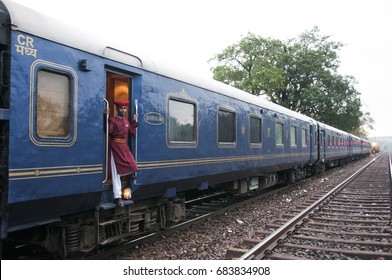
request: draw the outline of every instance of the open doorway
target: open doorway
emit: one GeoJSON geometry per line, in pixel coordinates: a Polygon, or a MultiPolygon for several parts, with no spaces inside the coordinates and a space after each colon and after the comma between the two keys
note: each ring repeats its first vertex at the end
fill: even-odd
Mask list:
{"type": "MultiPolygon", "coordinates": [[[[108,119],[112,117],[117,115],[116,107],[114,103],[116,101],[130,101],[129,106],[127,111],[125,117],[130,121],[129,117],[132,111],[132,78],[118,73],[111,72],[107,72],[106,77],[106,96],[107,106],[110,110],[109,116],[105,120],[107,124],[108,119]]],[[[111,185],[110,157],[109,152],[109,137],[106,137],[105,145],[106,165],[106,178],[104,182],[105,185],[111,185]]],[[[124,180],[125,185],[129,186],[130,182],[129,176],[125,176],[122,180],[124,180]]],[[[128,144],[131,148],[130,138],[128,138],[128,144]]]]}

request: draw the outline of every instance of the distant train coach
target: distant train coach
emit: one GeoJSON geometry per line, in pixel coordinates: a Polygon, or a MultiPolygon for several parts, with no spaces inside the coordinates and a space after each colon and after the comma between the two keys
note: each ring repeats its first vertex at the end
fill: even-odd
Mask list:
{"type": "Polygon", "coordinates": [[[378,142],[372,142],[371,145],[371,153],[379,153],[380,151],[380,146],[378,142]]]}

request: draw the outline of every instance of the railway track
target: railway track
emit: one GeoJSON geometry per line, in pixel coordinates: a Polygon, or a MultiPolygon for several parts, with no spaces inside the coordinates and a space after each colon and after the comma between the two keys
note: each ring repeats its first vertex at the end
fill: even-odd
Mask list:
{"type": "MultiPolygon", "coordinates": [[[[77,256],[76,258],[91,259],[106,259],[118,253],[124,252],[137,246],[142,243],[148,242],[159,238],[160,236],[189,227],[198,222],[206,220],[243,205],[249,203],[256,201],[277,193],[291,187],[290,185],[284,186],[276,187],[238,195],[234,195],[222,192],[212,194],[208,196],[192,199],[186,202],[186,219],[163,230],[151,233],[111,247],[106,247],[101,251],[85,257],[81,256],[77,256]]],[[[127,257],[119,257],[123,259],[127,257]]]]}
{"type": "MultiPolygon", "coordinates": [[[[95,251],[83,254],[77,253],[67,256],[67,259],[89,259],[94,260],[105,259],[109,259],[113,256],[133,248],[143,243],[157,239],[163,235],[189,227],[196,223],[213,217],[245,204],[272,195],[291,187],[288,185],[268,189],[260,190],[239,195],[235,195],[224,192],[215,192],[205,196],[192,198],[185,203],[186,219],[172,225],[162,230],[149,233],[127,240],[123,240],[115,244],[104,246],[95,251]]],[[[16,252],[6,258],[17,259],[19,255],[26,259],[52,259],[51,255],[41,250],[35,253],[35,248],[29,245],[23,246],[16,244],[15,247],[11,246],[9,251],[16,252]]]]}
{"type": "Polygon", "coordinates": [[[284,216],[268,226],[274,231],[270,234],[264,231],[257,232],[262,238],[254,238],[245,240],[240,248],[232,248],[227,251],[227,258],[250,259],[392,259],[391,191],[390,172],[390,159],[386,153],[376,158],[356,173],[329,192],[313,198],[305,205],[297,206],[290,216],[284,216]]]}
{"type": "MultiPolygon", "coordinates": [[[[286,191],[304,183],[302,180],[297,183],[282,187],[256,191],[251,193],[247,193],[242,195],[232,195],[225,193],[212,193],[207,196],[193,198],[186,201],[186,212],[187,220],[174,224],[169,228],[137,237],[132,240],[124,240],[116,244],[99,248],[99,250],[83,255],[71,255],[67,257],[70,259],[127,259],[128,251],[133,250],[142,244],[154,242],[158,240],[166,240],[173,232],[182,230],[190,227],[200,222],[202,225],[204,221],[213,221],[215,216],[224,215],[230,212],[237,212],[243,206],[251,204],[252,205],[264,204],[268,197],[279,197],[286,191]]],[[[33,256],[32,259],[47,259],[48,257],[37,256],[33,256]]],[[[280,226],[275,223],[270,225],[271,228],[277,228],[280,226]]],[[[254,245],[255,240],[247,240],[250,244],[254,245]]],[[[333,170],[325,172],[324,176],[333,170]]],[[[313,202],[319,198],[313,197],[313,202]]],[[[25,254],[26,259],[31,258],[25,254]]],[[[293,213],[291,217],[298,213],[293,213]]],[[[209,229],[205,229],[207,234],[209,229]]],[[[270,233],[264,232],[266,235],[270,233]]]]}

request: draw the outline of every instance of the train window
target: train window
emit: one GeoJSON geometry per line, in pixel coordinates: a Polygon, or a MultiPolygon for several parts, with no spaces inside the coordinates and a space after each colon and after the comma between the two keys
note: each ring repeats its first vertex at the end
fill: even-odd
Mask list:
{"type": "Polygon", "coordinates": [[[322,131],[320,133],[320,140],[319,144],[320,142],[320,147],[323,147],[324,145],[324,133],[326,132],[322,131]]]}
{"type": "Polygon", "coordinates": [[[250,144],[261,144],[262,140],[262,122],[261,118],[252,116],[250,118],[250,144]]]}
{"type": "Polygon", "coordinates": [[[283,140],[284,140],[283,134],[284,132],[283,127],[283,123],[276,123],[275,126],[276,144],[278,145],[282,145],[284,144],[283,140]]]}
{"type": "Polygon", "coordinates": [[[236,141],[236,114],[233,112],[227,110],[219,109],[218,114],[218,142],[221,144],[227,143],[234,144],[236,141]]]}
{"type": "Polygon", "coordinates": [[[298,146],[297,145],[297,127],[293,126],[291,126],[290,129],[290,143],[292,147],[298,146]]]}
{"type": "Polygon", "coordinates": [[[30,126],[29,132],[30,138],[35,145],[65,147],[71,146],[76,142],[77,136],[77,106],[76,102],[78,99],[78,77],[73,68],[66,66],[38,59],[33,63],[31,68],[30,107],[31,108],[29,116],[30,126]]]}
{"type": "Polygon", "coordinates": [[[306,128],[302,128],[302,146],[305,147],[308,145],[308,136],[307,138],[308,133],[306,128]]]}
{"type": "Polygon", "coordinates": [[[71,95],[70,97],[71,80],[69,76],[65,74],[52,72],[45,70],[40,70],[37,74],[37,89],[36,112],[36,132],[39,137],[44,138],[68,138],[70,134],[70,113],[71,95]]]}
{"type": "Polygon", "coordinates": [[[169,113],[168,134],[168,138],[170,143],[189,143],[196,144],[196,106],[195,104],[183,101],[170,99],[169,102],[168,115],[169,113]]]}

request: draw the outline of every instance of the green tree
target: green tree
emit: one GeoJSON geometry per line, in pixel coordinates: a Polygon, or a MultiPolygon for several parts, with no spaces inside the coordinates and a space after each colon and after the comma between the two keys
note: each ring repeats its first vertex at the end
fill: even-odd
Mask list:
{"type": "Polygon", "coordinates": [[[281,63],[284,56],[284,50],[285,46],[280,40],[262,38],[253,34],[249,33],[247,37],[243,38],[241,41],[226,48],[221,54],[217,54],[210,62],[214,60],[220,62],[216,67],[212,69],[215,79],[243,90],[255,95],[266,93],[268,94],[283,90],[285,86],[285,80],[284,65],[281,63]]]}
{"type": "Polygon", "coordinates": [[[209,61],[216,61],[217,66],[212,68],[214,78],[255,95],[265,95],[273,102],[309,116],[318,120],[346,131],[360,131],[361,121],[367,120],[361,110],[360,93],[354,88],[355,80],[352,76],[343,76],[337,73],[340,64],[338,53],[343,43],[330,41],[329,36],[321,36],[318,28],[314,27],[311,31],[306,31],[297,38],[291,39],[286,42],[269,38],[263,38],[250,33],[239,42],[228,47],[209,61]]]}

